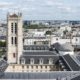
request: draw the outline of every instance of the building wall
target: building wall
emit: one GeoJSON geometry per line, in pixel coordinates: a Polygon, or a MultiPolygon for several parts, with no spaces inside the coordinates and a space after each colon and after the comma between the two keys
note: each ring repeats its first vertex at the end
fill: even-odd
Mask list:
{"type": "Polygon", "coordinates": [[[35,39],[37,38],[30,39],[32,38],[29,39],[27,37],[24,41],[24,45],[34,45],[35,42],[38,42],[36,43],[41,42],[48,41],[49,43],[50,39],[45,39],[47,38],[43,39],[37,39],[39,38],[35,39]]]}
{"type": "Polygon", "coordinates": [[[8,14],[7,23],[7,27],[8,25],[7,30],[7,53],[8,63],[19,63],[19,59],[21,54],[22,54],[23,48],[23,40],[22,27],[22,15],[20,15],[20,12],[17,16],[19,17],[15,17],[13,16],[12,18],[10,14],[8,14]],[[16,28],[17,32],[15,34],[15,22],[17,25],[17,30],[16,28]],[[12,30],[12,22],[13,24],[13,33],[12,30]],[[12,42],[12,36],[13,38],[13,45],[12,42]],[[15,36],[16,38],[16,45],[15,42],[15,36]]]}
{"type": "Polygon", "coordinates": [[[51,44],[58,43],[62,44],[69,43],[70,43],[71,40],[69,39],[63,39],[59,37],[55,36],[52,36],[51,40],[51,44]]]}
{"type": "Polygon", "coordinates": [[[80,45],[80,37],[73,37],[72,42],[73,45],[80,45]]]}
{"type": "Polygon", "coordinates": [[[62,31],[66,30],[71,31],[71,27],[69,26],[61,26],[60,29],[60,31],[62,31]]]}
{"type": "Polygon", "coordinates": [[[14,64],[10,64],[6,70],[5,72],[43,72],[56,71],[55,66],[53,65],[22,65],[14,64]]]}

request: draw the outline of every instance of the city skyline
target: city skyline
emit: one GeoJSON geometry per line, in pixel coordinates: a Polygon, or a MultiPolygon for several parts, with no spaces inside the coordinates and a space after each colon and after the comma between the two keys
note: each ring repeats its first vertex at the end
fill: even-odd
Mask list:
{"type": "Polygon", "coordinates": [[[23,14],[23,19],[26,20],[80,20],[79,16],[80,16],[79,12],[80,13],[79,7],[80,9],[80,2],[79,0],[75,1],[77,0],[63,0],[65,1],[61,0],[42,0],[44,1],[40,0],[2,0],[4,1],[0,1],[0,13],[1,11],[0,19],[6,19],[6,14],[9,12],[22,12],[23,14]],[[77,4],[77,5],[75,4],[76,2],[77,4]]]}

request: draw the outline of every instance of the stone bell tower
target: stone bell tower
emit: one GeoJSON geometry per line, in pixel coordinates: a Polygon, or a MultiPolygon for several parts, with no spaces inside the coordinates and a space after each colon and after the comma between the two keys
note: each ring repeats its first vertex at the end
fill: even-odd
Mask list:
{"type": "Polygon", "coordinates": [[[23,26],[22,19],[22,14],[20,13],[16,14],[8,14],[7,17],[7,55],[8,63],[10,63],[14,64],[12,63],[19,64],[20,60],[20,56],[22,55],[23,49],[23,33],[22,24],[23,26]]]}

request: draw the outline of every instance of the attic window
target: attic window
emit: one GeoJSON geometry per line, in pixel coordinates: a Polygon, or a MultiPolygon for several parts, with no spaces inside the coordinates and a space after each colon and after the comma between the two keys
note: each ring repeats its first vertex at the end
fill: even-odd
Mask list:
{"type": "Polygon", "coordinates": [[[31,58],[30,61],[31,64],[34,64],[34,58],[31,58]]]}
{"type": "Polygon", "coordinates": [[[25,59],[23,57],[21,60],[21,64],[25,64],[25,59]]]}
{"type": "Polygon", "coordinates": [[[41,57],[40,62],[40,64],[43,64],[43,59],[41,57]]]}
{"type": "Polygon", "coordinates": [[[53,59],[51,57],[49,60],[49,64],[53,64],[53,59]]]}

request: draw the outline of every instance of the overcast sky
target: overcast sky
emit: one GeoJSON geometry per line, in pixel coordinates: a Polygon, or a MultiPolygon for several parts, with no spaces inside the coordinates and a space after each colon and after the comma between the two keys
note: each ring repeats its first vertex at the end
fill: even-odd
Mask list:
{"type": "Polygon", "coordinates": [[[47,20],[45,19],[50,20],[59,20],[57,19],[61,20],[65,20],[63,19],[70,20],[80,20],[80,0],[0,0],[0,19],[6,19],[6,16],[7,12],[18,12],[18,11],[23,13],[23,19],[30,20],[28,19],[32,20],[30,19],[39,20],[47,20]]]}

